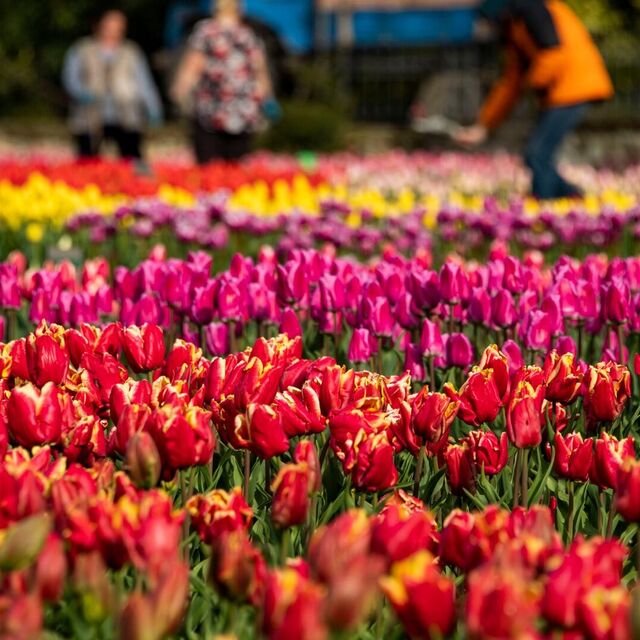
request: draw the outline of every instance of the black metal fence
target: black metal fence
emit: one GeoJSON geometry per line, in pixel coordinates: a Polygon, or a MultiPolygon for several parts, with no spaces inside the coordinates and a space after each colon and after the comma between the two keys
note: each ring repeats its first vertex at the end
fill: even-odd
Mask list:
{"type": "MultiPolygon", "coordinates": [[[[352,95],[358,120],[402,124],[408,121],[411,106],[423,87],[444,74],[449,77],[447,98],[451,116],[461,121],[470,120],[477,107],[475,97],[483,96],[500,72],[500,54],[494,45],[484,44],[446,48],[442,47],[414,48],[381,48],[330,53],[331,63],[352,95]]],[[[616,125],[621,126],[640,124],[640,60],[622,64],[609,62],[608,66],[616,88],[616,95],[613,100],[592,112],[588,123],[594,126],[616,125]]]]}

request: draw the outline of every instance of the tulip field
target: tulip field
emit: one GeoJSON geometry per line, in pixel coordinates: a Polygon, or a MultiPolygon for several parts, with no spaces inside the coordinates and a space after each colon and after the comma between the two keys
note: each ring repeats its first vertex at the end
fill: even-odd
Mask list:
{"type": "Polygon", "coordinates": [[[365,159],[343,154],[312,159],[257,154],[241,164],[194,168],[178,160],[154,164],[152,176],[121,162],[74,163],[55,157],[0,159],[0,639],[77,638],[101,640],[222,639],[319,640],[328,639],[622,640],[640,637],[640,277],[640,167],[614,173],[568,165],[564,170],[588,192],[581,201],[536,202],[526,197],[527,176],[512,157],[390,153],[365,159]]]}

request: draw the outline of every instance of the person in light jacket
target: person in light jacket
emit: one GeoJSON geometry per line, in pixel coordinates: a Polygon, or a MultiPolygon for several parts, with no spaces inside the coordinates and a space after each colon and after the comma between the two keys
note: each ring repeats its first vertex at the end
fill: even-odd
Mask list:
{"type": "Polygon", "coordinates": [[[81,39],[70,48],[65,59],[62,77],[64,87],[71,99],[69,126],[74,137],[79,158],[93,157],[99,154],[102,141],[109,138],[115,142],[122,157],[140,159],[142,136],[148,125],[156,126],[162,122],[163,114],[162,103],[145,57],[138,45],[126,39],[127,18],[121,11],[109,10],[102,15],[92,36],[81,39]]]}

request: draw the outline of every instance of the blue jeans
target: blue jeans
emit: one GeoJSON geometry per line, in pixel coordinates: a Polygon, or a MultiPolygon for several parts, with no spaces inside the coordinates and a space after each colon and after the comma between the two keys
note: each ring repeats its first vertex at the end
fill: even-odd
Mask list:
{"type": "Polygon", "coordinates": [[[590,103],[582,103],[574,105],[547,109],[542,112],[526,146],[524,158],[526,164],[532,172],[532,195],[540,199],[548,199],[580,196],[581,192],[579,188],[563,179],[556,167],[555,156],[566,135],[576,128],[586,113],[590,103]]]}

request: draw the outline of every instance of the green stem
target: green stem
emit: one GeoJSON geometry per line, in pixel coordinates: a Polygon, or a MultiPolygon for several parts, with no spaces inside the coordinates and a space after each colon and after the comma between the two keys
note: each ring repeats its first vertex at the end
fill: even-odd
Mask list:
{"type": "Polygon", "coordinates": [[[520,494],[521,484],[520,480],[521,476],[521,463],[520,450],[517,450],[515,457],[515,465],[513,479],[513,485],[514,489],[513,494],[513,509],[520,505],[520,494]]]}
{"type": "Polygon", "coordinates": [[[573,541],[574,535],[574,482],[570,480],[568,482],[568,491],[569,503],[568,508],[567,531],[567,543],[569,544],[573,541]]]}
{"type": "Polygon", "coordinates": [[[286,562],[289,555],[290,531],[287,527],[282,532],[280,552],[280,564],[284,566],[286,562]]]}
{"type": "Polygon", "coordinates": [[[271,475],[271,463],[270,459],[265,459],[264,463],[265,465],[265,490],[267,494],[271,495],[271,486],[272,480],[271,475]]]}
{"type": "Polygon", "coordinates": [[[612,498],[609,506],[608,519],[607,517],[606,538],[611,538],[613,533],[613,526],[614,520],[616,513],[615,507],[615,503],[612,498]]]}
{"type": "Polygon", "coordinates": [[[528,506],[528,481],[529,477],[528,460],[528,456],[529,452],[528,449],[522,449],[521,452],[522,459],[521,464],[521,498],[522,504],[526,509],[528,506]]]}
{"type": "Polygon", "coordinates": [[[422,477],[424,465],[425,449],[424,443],[420,448],[417,458],[416,462],[414,480],[414,485],[413,492],[414,496],[419,497],[419,492],[420,482],[422,477]]]}
{"type": "Polygon", "coordinates": [[[619,361],[622,365],[625,361],[624,356],[624,343],[625,345],[624,338],[623,326],[621,323],[617,325],[617,334],[619,345],[619,361]]]}
{"type": "Polygon", "coordinates": [[[244,498],[247,503],[249,502],[249,487],[251,467],[251,452],[247,449],[245,449],[244,454],[244,479],[243,494],[244,498]]]}

